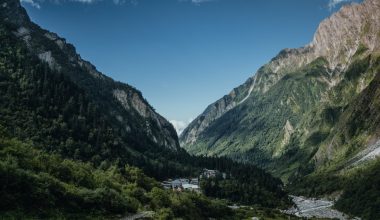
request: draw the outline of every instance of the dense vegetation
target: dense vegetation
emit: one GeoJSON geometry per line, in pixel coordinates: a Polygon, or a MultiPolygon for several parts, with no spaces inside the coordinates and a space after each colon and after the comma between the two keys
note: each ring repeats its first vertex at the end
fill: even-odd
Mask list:
{"type": "Polygon", "coordinates": [[[13,28],[2,25],[0,31],[0,36],[2,44],[0,55],[1,86],[0,119],[9,131],[22,140],[30,140],[50,152],[58,153],[66,157],[92,162],[96,165],[108,166],[113,161],[122,164],[128,162],[143,168],[146,172],[155,177],[161,177],[170,176],[174,173],[189,171],[180,167],[176,162],[170,163],[164,163],[163,155],[170,154],[163,149],[157,149],[148,144],[144,145],[145,138],[137,145],[133,144],[134,140],[128,137],[142,135],[135,133],[122,135],[120,130],[114,126],[113,120],[98,102],[93,102],[89,93],[79,87],[62,72],[53,71],[49,66],[30,54],[22,41],[16,38],[11,32],[13,28]],[[136,148],[136,146],[146,146],[146,148],[136,148]]]}
{"type": "MultiPolygon", "coordinates": [[[[323,78],[329,76],[329,71],[327,62],[324,58],[319,58],[298,71],[287,74],[265,93],[253,91],[251,95],[246,101],[227,112],[211,124],[202,134],[195,144],[186,148],[191,152],[195,154],[218,155],[225,155],[237,160],[255,164],[273,171],[284,170],[289,173],[296,167],[307,161],[310,154],[313,150],[308,148],[300,149],[299,144],[289,137],[285,139],[285,125],[290,124],[294,130],[296,125],[300,124],[304,116],[314,109],[328,86],[323,78]]],[[[265,73],[265,68],[261,68],[257,74],[265,73]]]]}
{"type": "MultiPolygon", "coordinates": [[[[289,206],[289,202],[280,180],[252,165],[238,163],[226,158],[215,158],[191,156],[181,149],[170,149],[149,137],[150,132],[160,139],[166,135],[176,138],[173,128],[169,126],[162,128],[151,117],[144,118],[136,110],[123,107],[112,92],[119,89],[133,93],[143,100],[141,93],[128,85],[116,82],[101,74],[94,77],[92,72],[71,60],[77,55],[74,47],[68,44],[60,46],[46,36],[47,32],[27,20],[22,24],[31,30],[30,36],[16,37],[19,26],[5,22],[4,17],[17,11],[1,11],[0,43],[0,218],[48,217],[59,218],[90,218],[115,217],[153,209],[155,219],[170,219],[179,217],[185,219],[240,219],[253,214],[281,216],[261,207],[265,213],[248,210],[235,211],[228,209],[225,201],[211,200],[205,196],[192,193],[177,193],[163,190],[155,179],[160,180],[170,177],[186,177],[197,176],[203,168],[216,169],[226,173],[227,179],[219,177],[201,180],[203,193],[210,197],[226,199],[231,202],[276,208],[289,206]],[[40,60],[37,55],[48,50],[56,63],[52,66],[40,60]]],[[[368,48],[361,44],[349,67],[341,75],[339,84],[329,90],[338,73],[330,70],[325,58],[319,58],[301,69],[287,73],[264,94],[253,92],[248,101],[229,111],[207,129],[203,138],[192,150],[200,154],[225,155],[237,160],[259,164],[285,179],[292,173],[289,189],[298,194],[316,196],[344,191],[335,207],[348,213],[368,219],[380,219],[379,162],[367,168],[341,174],[339,171],[347,165],[344,161],[359,152],[374,130],[379,130],[380,118],[379,108],[380,57],[367,53],[368,48]],[[308,175],[318,165],[324,164],[326,145],[333,149],[335,154],[325,170],[308,175]],[[308,163],[317,152],[321,155],[316,162],[308,163]]],[[[265,79],[271,84],[270,72],[265,79]]],[[[16,15],[16,21],[27,15],[16,15]]],[[[10,1],[17,6],[20,1],[10,1]]]]}
{"type": "MultiPolygon", "coordinates": [[[[327,69],[327,61],[321,57],[298,71],[288,73],[265,93],[258,96],[253,95],[247,102],[234,108],[226,113],[210,125],[203,133],[195,145],[189,147],[190,151],[205,154],[227,155],[237,160],[253,162],[264,167],[287,182],[287,186],[292,193],[314,197],[318,197],[322,195],[331,195],[335,196],[343,192],[341,199],[337,202],[337,208],[345,212],[368,219],[378,219],[379,207],[378,199],[380,195],[378,189],[378,179],[369,177],[375,174],[376,169],[372,167],[361,174],[346,174],[346,170],[350,167],[354,157],[372,142],[378,139],[380,126],[380,58],[378,54],[367,53],[367,49],[362,44],[358,49],[350,64],[341,72],[327,69]],[[286,138],[285,125],[288,120],[292,127],[292,133],[286,138]],[[327,82],[338,82],[333,88],[327,82]],[[361,179],[366,179],[365,184],[361,179]]],[[[229,197],[222,188],[233,189],[238,187],[226,187],[234,184],[219,180],[211,180],[205,183],[208,194],[229,197]]],[[[245,195],[240,195],[239,199],[243,199],[245,195]]]]}
{"type": "MultiPolygon", "coordinates": [[[[197,176],[203,168],[216,169],[234,175],[236,170],[246,171],[247,178],[239,184],[255,185],[254,190],[243,191],[248,197],[260,192],[269,196],[249,202],[262,206],[270,203],[276,205],[287,204],[287,195],[283,192],[281,181],[260,169],[250,165],[240,164],[225,158],[210,158],[191,156],[181,149],[173,150],[160,147],[142,137],[145,132],[138,130],[127,134],[124,129],[109,112],[105,104],[94,98],[94,94],[75,80],[83,74],[83,70],[61,66],[58,70],[39,60],[30,50],[24,41],[13,34],[18,27],[12,24],[2,22],[0,26],[0,116],[1,134],[0,138],[1,180],[1,212],[4,217],[18,216],[22,218],[32,216],[42,217],[99,216],[116,216],[143,210],[154,210],[158,218],[169,219],[173,217],[181,217],[185,219],[198,219],[213,218],[240,219],[243,214],[233,212],[222,202],[191,193],[175,194],[162,190],[156,181],[146,176],[154,177],[159,180],[171,177],[197,176]]],[[[43,40],[37,30],[33,35],[33,45],[43,40]]],[[[144,124],[141,117],[130,117],[131,123],[144,124]]],[[[61,53],[63,60],[64,54],[51,46],[53,53],[61,53]]]]}
{"type": "Polygon", "coordinates": [[[191,193],[176,193],[161,189],[158,182],[146,176],[141,170],[127,165],[123,168],[112,166],[106,169],[95,168],[90,164],[62,158],[55,154],[49,154],[35,148],[29,143],[23,143],[13,138],[9,138],[4,132],[4,128],[0,126],[0,190],[1,194],[0,207],[0,218],[69,218],[112,218],[144,210],[155,210],[155,219],[171,219],[175,217],[180,217],[184,219],[205,219],[209,218],[226,219],[239,219],[237,214],[227,207],[224,202],[209,199],[199,194],[191,193]]]}
{"type": "Polygon", "coordinates": [[[360,216],[364,219],[380,219],[380,159],[374,164],[367,168],[356,171],[355,174],[346,181],[343,194],[342,195],[336,204],[336,208],[345,212],[351,214],[355,216],[360,216]]]}
{"type": "MultiPolygon", "coordinates": [[[[228,199],[230,201],[240,204],[248,205],[255,204],[261,204],[265,207],[279,207],[286,208],[289,206],[290,202],[286,200],[286,195],[281,188],[276,187],[272,187],[269,191],[277,191],[276,197],[277,196],[281,195],[285,200],[279,200],[274,197],[275,195],[267,192],[267,190],[261,190],[262,186],[275,186],[275,182],[265,182],[268,181],[273,181],[264,177],[254,176],[250,175],[251,170],[248,166],[246,167],[237,167],[231,170],[231,173],[225,177],[224,179],[222,175],[218,175],[212,178],[201,178],[201,188],[204,194],[211,197],[228,199]],[[262,183],[259,184],[251,184],[258,181],[262,183]],[[253,178],[257,178],[256,180],[253,178]]],[[[280,179],[276,184],[281,185],[280,179]]]]}

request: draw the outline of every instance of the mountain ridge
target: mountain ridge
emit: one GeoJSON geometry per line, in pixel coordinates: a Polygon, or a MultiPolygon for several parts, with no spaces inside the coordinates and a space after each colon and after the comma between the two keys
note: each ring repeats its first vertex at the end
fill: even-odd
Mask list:
{"type": "MultiPolygon", "coordinates": [[[[358,96],[369,84],[376,74],[376,60],[380,47],[380,2],[376,0],[366,0],[360,4],[355,3],[343,6],[340,10],[321,22],[313,38],[312,42],[305,46],[297,49],[284,49],[267,64],[261,67],[254,76],[250,77],[244,84],[232,90],[229,94],[212,104],[186,128],[180,136],[180,145],[191,153],[198,155],[219,155],[228,156],[264,167],[284,156],[291,151],[298,152],[291,145],[296,145],[309,152],[302,156],[308,158],[316,153],[318,147],[308,147],[304,146],[309,138],[325,138],[326,129],[315,137],[311,137],[314,129],[305,124],[313,119],[301,116],[305,114],[319,114],[316,109],[320,105],[330,108],[332,99],[342,99],[336,94],[344,92],[345,99],[339,101],[341,106],[339,111],[344,111],[345,105],[352,101],[352,97],[358,96]],[[355,74],[360,76],[348,78],[348,74],[355,74]],[[349,91],[353,92],[351,97],[347,96],[349,91]],[[293,143],[299,140],[303,143],[293,143]]],[[[322,146],[314,159],[318,165],[326,156],[322,146]]],[[[275,165],[270,165],[272,170],[276,170],[275,165]]]]}
{"type": "Polygon", "coordinates": [[[80,86],[92,91],[93,98],[102,102],[109,103],[110,106],[114,105],[118,105],[118,107],[109,108],[109,113],[118,121],[126,126],[124,131],[128,132],[132,130],[147,130],[147,136],[157,145],[174,150],[179,149],[177,137],[173,126],[153,109],[138,90],[129,85],[119,82],[117,82],[98,71],[90,62],[83,60],[77,52],[74,46],[66,42],[65,38],[61,38],[56,34],[42,29],[37,25],[31,22],[26,12],[22,7],[19,1],[15,1],[7,0],[1,5],[0,9],[4,20],[19,26],[14,34],[25,42],[30,52],[38,56],[39,59],[49,64],[50,68],[60,71],[68,75],[75,82],[80,86]],[[132,117],[140,117],[148,122],[142,127],[137,124],[126,120],[125,114],[129,112],[134,112],[132,117]],[[154,127],[161,128],[154,131],[150,129],[154,127]],[[66,68],[62,70],[62,65],[66,68]],[[110,100],[109,97],[115,97],[110,100]]]}
{"type": "MultiPolygon", "coordinates": [[[[354,39],[357,34],[345,41],[355,42],[354,48],[347,48],[343,45],[337,45],[329,42],[340,42],[339,38],[347,35],[351,36],[350,31],[359,32],[365,28],[367,32],[369,29],[380,30],[378,22],[380,19],[379,15],[373,12],[379,10],[380,4],[377,0],[367,0],[362,4],[355,4],[343,6],[338,12],[321,22],[313,38],[312,42],[305,46],[297,49],[284,49],[267,64],[260,68],[255,75],[251,77],[242,85],[233,89],[230,93],[214,103],[208,106],[204,112],[197,118],[190,123],[180,136],[181,145],[187,145],[193,143],[198,135],[213,121],[220,117],[220,115],[233,108],[243,100],[242,96],[235,95],[243,93],[245,98],[252,92],[251,88],[264,93],[268,90],[271,84],[275,84],[283,76],[285,72],[291,72],[294,67],[296,69],[309,63],[319,57],[326,57],[329,62],[329,68],[333,71],[342,71],[346,66],[339,67],[337,61],[343,56],[347,63],[359,46],[360,40],[354,39]],[[349,18],[349,27],[340,28],[337,21],[345,18],[349,18]],[[370,26],[364,26],[361,20],[368,17],[372,19],[371,24],[378,25],[374,27],[370,26]],[[331,50],[337,50],[334,48],[339,48],[344,51],[343,55],[328,53],[331,50]],[[264,80],[269,84],[259,85],[262,79],[263,74],[270,79],[264,80]],[[355,16],[347,16],[347,14],[352,14],[355,16]],[[343,31],[335,31],[340,29],[343,31]],[[335,33],[339,33],[337,37],[335,33]]],[[[379,49],[379,35],[373,30],[371,35],[365,35],[364,41],[371,51],[379,49]]],[[[333,86],[338,83],[335,79],[328,82],[333,86]]]]}

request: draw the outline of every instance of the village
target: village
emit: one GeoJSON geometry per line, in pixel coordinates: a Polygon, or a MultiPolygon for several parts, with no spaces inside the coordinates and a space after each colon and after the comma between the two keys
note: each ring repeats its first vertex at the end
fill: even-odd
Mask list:
{"type": "Polygon", "coordinates": [[[191,191],[199,193],[201,193],[200,182],[201,179],[216,178],[214,177],[220,176],[224,179],[226,178],[226,174],[216,170],[203,169],[199,176],[197,177],[185,178],[181,178],[169,179],[161,183],[164,188],[167,189],[171,189],[174,191],[180,192],[187,191],[191,191]]]}

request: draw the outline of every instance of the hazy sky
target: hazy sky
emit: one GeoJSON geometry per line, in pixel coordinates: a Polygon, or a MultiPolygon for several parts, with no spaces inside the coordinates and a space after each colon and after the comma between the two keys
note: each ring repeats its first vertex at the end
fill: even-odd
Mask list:
{"type": "Polygon", "coordinates": [[[302,46],[310,42],[319,23],[339,8],[343,4],[351,1],[337,0],[22,0],[32,20],[44,28],[57,33],[75,46],[83,58],[93,63],[100,71],[116,80],[127,83],[139,89],[154,108],[167,119],[175,121],[179,125],[184,125],[203,111],[210,104],[223,96],[252,76],[259,67],[266,63],[282,49],[302,46]]]}

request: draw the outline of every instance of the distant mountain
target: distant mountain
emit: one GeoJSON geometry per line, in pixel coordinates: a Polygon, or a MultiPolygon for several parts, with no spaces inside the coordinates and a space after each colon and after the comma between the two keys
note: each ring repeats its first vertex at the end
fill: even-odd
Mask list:
{"type": "Polygon", "coordinates": [[[379,88],[378,79],[380,75],[380,0],[366,0],[362,3],[347,5],[320,24],[311,43],[301,48],[283,50],[267,64],[260,68],[257,73],[240,86],[234,89],[227,95],[212,104],[186,128],[180,137],[180,145],[194,155],[225,156],[241,161],[252,163],[263,167],[285,180],[292,176],[302,175],[319,170],[336,168],[341,169],[349,167],[369,154],[379,154],[378,145],[373,145],[379,140],[380,110],[378,92],[379,88]]]}

